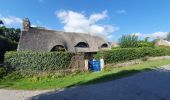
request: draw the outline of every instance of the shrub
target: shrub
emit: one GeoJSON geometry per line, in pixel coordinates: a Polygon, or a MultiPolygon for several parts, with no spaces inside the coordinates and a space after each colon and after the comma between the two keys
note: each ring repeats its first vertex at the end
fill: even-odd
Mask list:
{"type": "Polygon", "coordinates": [[[17,46],[17,43],[5,37],[1,36],[0,37],[0,50],[3,51],[16,50],[17,46]]]}
{"type": "Polygon", "coordinates": [[[0,37],[0,64],[3,63],[4,59],[4,55],[6,51],[15,50],[16,50],[17,46],[17,43],[12,41],[13,40],[8,39],[8,38],[1,36],[0,37]]]}
{"type": "Polygon", "coordinates": [[[61,52],[39,52],[23,51],[20,51],[16,52],[7,52],[5,55],[5,65],[7,65],[11,70],[19,72],[20,74],[24,76],[27,75],[31,75],[40,72],[51,72],[64,69],[69,67],[70,62],[71,58],[73,55],[73,53],[61,52]]]}
{"type": "Polygon", "coordinates": [[[7,68],[3,65],[1,63],[0,68],[0,79],[2,79],[7,73],[7,68]]]}
{"type": "Polygon", "coordinates": [[[0,49],[0,63],[1,65],[4,61],[4,57],[5,51],[1,51],[0,49]]]}
{"type": "Polygon", "coordinates": [[[154,43],[152,42],[143,41],[139,41],[138,43],[138,47],[154,47],[154,43]]]}
{"type": "Polygon", "coordinates": [[[157,47],[158,48],[163,48],[167,50],[167,55],[170,55],[170,47],[169,46],[165,46],[162,45],[157,47]]]}
{"type": "Polygon", "coordinates": [[[131,60],[136,59],[142,58],[148,56],[160,56],[169,55],[170,53],[168,53],[170,50],[167,50],[163,48],[151,48],[148,47],[144,48],[117,48],[110,51],[102,51],[98,52],[95,56],[96,60],[98,58],[102,58],[100,57],[104,58],[105,62],[108,63],[118,62],[131,60]]]}
{"type": "Polygon", "coordinates": [[[4,76],[6,75],[6,69],[2,67],[0,67],[0,79],[4,76]]]}

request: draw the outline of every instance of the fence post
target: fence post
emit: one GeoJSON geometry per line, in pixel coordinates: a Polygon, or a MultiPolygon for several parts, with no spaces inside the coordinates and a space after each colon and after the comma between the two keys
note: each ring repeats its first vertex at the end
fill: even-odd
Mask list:
{"type": "Polygon", "coordinates": [[[85,63],[85,70],[88,70],[88,60],[86,58],[85,63]]]}
{"type": "Polygon", "coordinates": [[[100,63],[101,69],[102,71],[104,67],[104,59],[100,59],[100,63]]]}

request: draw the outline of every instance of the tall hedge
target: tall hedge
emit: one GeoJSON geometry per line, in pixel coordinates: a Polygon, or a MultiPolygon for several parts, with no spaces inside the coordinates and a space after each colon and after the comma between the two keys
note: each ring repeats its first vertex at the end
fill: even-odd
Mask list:
{"type": "Polygon", "coordinates": [[[11,69],[16,71],[23,75],[26,74],[26,75],[29,74],[40,72],[46,71],[50,72],[51,71],[61,70],[67,68],[68,68],[69,64],[70,64],[71,58],[74,54],[73,53],[61,52],[40,52],[22,51],[19,51],[15,52],[7,52],[5,55],[5,64],[11,68],[11,69]]]}
{"type": "Polygon", "coordinates": [[[137,59],[147,56],[152,56],[150,57],[159,56],[163,56],[168,55],[170,54],[169,50],[162,48],[152,48],[146,47],[144,48],[118,48],[108,51],[102,51],[98,52],[95,56],[95,58],[104,58],[105,62],[108,63],[113,63],[117,62],[126,61],[130,60],[137,59]]]}
{"type": "Polygon", "coordinates": [[[0,35],[0,65],[4,60],[4,55],[6,51],[15,50],[17,49],[17,43],[5,37],[0,35]]]}

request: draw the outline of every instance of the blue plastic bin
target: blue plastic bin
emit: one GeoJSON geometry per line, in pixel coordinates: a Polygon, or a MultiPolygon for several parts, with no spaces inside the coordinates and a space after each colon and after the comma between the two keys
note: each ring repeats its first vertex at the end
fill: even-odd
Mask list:
{"type": "Polygon", "coordinates": [[[90,70],[94,72],[99,71],[101,71],[100,64],[100,60],[92,60],[90,61],[89,62],[89,66],[90,70]]]}

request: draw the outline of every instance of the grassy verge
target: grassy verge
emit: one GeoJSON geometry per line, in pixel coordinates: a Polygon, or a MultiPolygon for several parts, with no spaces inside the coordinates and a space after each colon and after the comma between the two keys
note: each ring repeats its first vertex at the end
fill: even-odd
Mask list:
{"type": "Polygon", "coordinates": [[[93,84],[106,81],[113,80],[132,75],[136,73],[148,70],[151,70],[160,66],[170,64],[170,60],[156,60],[152,61],[147,61],[141,64],[138,64],[130,66],[117,68],[107,69],[103,71],[99,72],[92,73],[88,72],[84,72],[80,73],[72,74],[65,77],[59,78],[46,77],[42,78],[39,80],[34,80],[34,78],[29,78],[14,80],[7,79],[5,80],[1,80],[0,83],[0,88],[4,88],[21,89],[29,90],[40,89],[55,89],[64,88],[81,85],[89,84],[93,84]]]}

